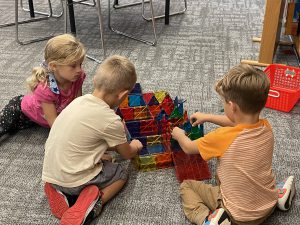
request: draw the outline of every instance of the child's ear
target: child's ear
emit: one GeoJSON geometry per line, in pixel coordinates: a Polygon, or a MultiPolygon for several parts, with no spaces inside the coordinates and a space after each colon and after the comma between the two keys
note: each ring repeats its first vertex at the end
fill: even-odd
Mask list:
{"type": "Polygon", "coordinates": [[[239,105],[234,102],[230,101],[230,103],[229,101],[230,107],[232,111],[232,112],[236,112],[241,109],[239,108],[241,107],[237,106],[239,105]]]}
{"type": "Polygon", "coordinates": [[[126,90],[119,92],[118,97],[121,101],[122,98],[122,100],[129,94],[129,90],[126,90]]]}
{"type": "Polygon", "coordinates": [[[57,65],[53,63],[50,62],[48,65],[48,69],[51,71],[55,71],[57,67],[57,65]]]}
{"type": "Polygon", "coordinates": [[[237,104],[231,101],[229,101],[228,103],[229,105],[229,107],[233,113],[234,112],[236,111],[238,106],[237,105],[237,104]]]}

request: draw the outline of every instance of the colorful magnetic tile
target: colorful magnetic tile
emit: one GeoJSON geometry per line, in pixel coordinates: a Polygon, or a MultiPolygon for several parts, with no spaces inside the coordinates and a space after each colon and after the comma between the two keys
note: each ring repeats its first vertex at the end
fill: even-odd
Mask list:
{"type": "Polygon", "coordinates": [[[154,145],[149,145],[147,146],[147,150],[149,154],[155,154],[162,153],[164,152],[164,148],[162,144],[158,144],[154,145]]]}
{"type": "Polygon", "coordinates": [[[147,171],[174,166],[178,180],[191,179],[199,180],[210,177],[210,175],[207,163],[203,160],[200,155],[186,155],[182,150],[178,142],[171,138],[171,131],[176,126],[183,128],[189,137],[193,140],[203,136],[203,125],[192,127],[188,120],[187,112],[183,107],[184,101],[180,100],[176,97],[173,101],[169,94],[165,91],[142,93],[141,86],[137,83],[134,89],[122,103],[120,107],[115,112],[124,119],[127,128],[132,138],[140,140],[143,147],[134,161],[140,170],[147,171]]]}
{"type": "Polygon", "coordinates": [[[186,133],[190,133],[192,130],[192,126],[190,122],[188,121],[187,121],[183,124],[182,129],[184,129],[186,133]]]}
{"type": "Polygon", "coordinates": [[[162,133],[161,135],[162,139],[162,143],[164,143],[168,142],[169,143],[171,139],[172,138],[171,133],[167,132],[169,133],[162,133]]]}
{"type": "Polygon", "coordinates": [[[181,183],[183,180],[190,179],[199,180],[210,179],[211,177],[207,162],[202,159],[200,155],[201,154],[196,154],[190,155],[186,154],[182,151],[178,151],[180,152],[173,152],[172,155],[176,173],[177,178],[181,183]]]}
{"type": "Polygon", "coordinates": [[[175,107],[171,113],[169,117],[169,119],[176,119],[183,118],[183,114],[179,112],[179,111],[178,107],[175,107]]]}
{"type": "Polygon", "coordinates": [[[158,113],[155,119],[159,121],[166,120],[168,119],[168,115],[166,113],[164,109],[161,109],[160,113],[159,111],[159,115],[158,113]]]}
{"type": "Polygon", "coordinates": [[[155,157],[153,156],[140,156],[139,159],[139,168],[144,171],[146,171],[155,170],[156,168],[156,164],[155,157]]]}
{"type": "Polygon", "coordinates": [[[166,91],[158,91],[154,92],[154,94],[159,103],[162,103],[165,98],[168,94],[166,91]]]}
{"type": "Polygon", "coordinates": [[[172,152],[182,151],[180,150],[182,150],[179,144],[176,140],[172,139],[170,141],[170,147],[172,152]]]}
{"type": "Polygon", "coordinates": [[[192,127],[190,131],[188,132],[188,136],[191,140],[195,140],[199,138],[204,136],[204,129],[203,124],[200,124],[200,125],[192,127]]]}
{"type": "Polygon", "coordinates": [[[130,92],[133,93],[138,93],[138,94],[142,93],[142,91],[140,83],[136,83],[132,91],[130,92]]]}
{"type": "Polygon", "coordinates": [[[192,127],[190,133],[189,132],[188,136],[191,140],[195,140],[201,137],[203,137],[204,133],[203,132],[203,124],[202,124],[199,126],[192,127]]]}
{"type": "Polygon", "coordinates": [[[125,98],[121,103],[119,106],[119,108],[124,108],[128,107],[128,98],[125,98]]]}
{"type": "Polygon", "coordinates": [[[142,145],[146,147],[147,145],[147,136],[135,136],[135,139],[139,140],[142,144],[142,145]]]}
{"type": "Polygon", "coordinates": [[[142,95],[137,95],[137,94],[135,95],[128,95],[128,103],[129,107],[144,106],[145,106],[145,103],[142,95]]]}
{"type": "Polygon", "coordinates": [[[185,109],[183,116],[184,121],[188,121],[189,119],[188,118],[188,114],[186,110],[185,109]]]}
{"type": "Polygon", "coordinates": [[[129,121],[134,119],[134,109],[132,108],[126,107],[128,108],[119,108],[119,110],[121,114],[121,119],[122,117],[125,121],[129,121]]]}
{"type": "Polygon", "coordinates": [[[165,153],[171,153],[172,152],[171,145],[170,141],[168,142],[163,142],[163,145],[165,153]]]}
{"type": "Polygon", "coordinates": [[[174,105],[174,102],[168,93],[166,93],[164,98],[162,102],[160,103],[170,104],[174,105]]]}
{"type": "Polygon", "coordinates": [[[161,144],[163,140],[162,141],[162,136],[160,135],[149,135],[151,136],[147,136],[147,146],[161,144]]]}
{"type": "Polygon", "coordinates": [[[173,101],[169,95],[166,95],[164,99],[161,104],[161,106],[165,111],[167,114],[168,115],[170,116],[174,109],[174,105],[173,101]]]}
{"type": "Polygon", "coordinates": [[[142,136],[155,135],[159,134],[159,129],[158,122],[152,119],[148,120],[141,120],[140,123],[140,135],[142,136]]]}
{"type": "Polygon", "coordinates": [[[153,117],[155,117],[161,112],[161,108],[160,105],[148,105],[148,108],[153,117]]]}
{"type": "Polygon", "coordinates": [[[183,115],[184,114],[183,103],[178,104],[178,108],[177,106],[179,113],[183,115]]]}
{"type": "Polygon", "coordinates": [[[155,105],[159,105],[159,102],[156,98],[154,94],[148,103],[149,106],[155,105]]]}
{"type": "Polygon", "coordinates": [[[167,115],[170,116],[172,113],[174,109],[174,105],[173,104],[163,103],[161,104],[161,108],[163,108],[167,115]]]}
{"type": "Polygon", "coordinates": [[[149,92],[147,93],[143,93],[142,95],[144,100],[147,105],[150,105],[147,103],[149,103],[151,99],[154,95],[154,93],[153,92],[149,92]]]}
{"type": "Polygon", "coordinates": [[[175,118],[177,119],[173,118],[175,119],[169,119],[168,122],[169,120],[171,130],[176,126],[180,127],[184,122],[185,122],[183,118],[175,118]]]}
{"type": "Polygon", "coordinates": [[[166,120],[162,120],[160,123],[159,130],[160,128],[160,133],[164,134],[167,133],[171,133],[171,123],[170,123],[166,120]]]}
{"type": "Polygon", "coordinates": [[[171,153],[162,153],[164,154],[159,154],[155,155],[156,167],[159,169],[172,167],[173,166],[173,162],[172,155],[171,153]]]}
{"type": "Polygon", "coordinates": [[[138,107],[134,107],[134,119],[136,120],[140,120],[147,119],[151,118],[151,114],[147,106],[140,106],[138,107]]]}
{"type": "Polygon", "coordinates": [[[135,138],[136,137],[141,136],[140,133],[140,122],[138,121],[128,121],[130,122],[126,122],[126,126],[128,130],[131,135],[131,136],[135,138]]]}
{"type": "Polygon", "coordinates": [[[143,147],[139,153],[139,155],[143,156],[144,155],[149,155],[149,154],[148,150],[146,146],[143,146],[143,147]]]}

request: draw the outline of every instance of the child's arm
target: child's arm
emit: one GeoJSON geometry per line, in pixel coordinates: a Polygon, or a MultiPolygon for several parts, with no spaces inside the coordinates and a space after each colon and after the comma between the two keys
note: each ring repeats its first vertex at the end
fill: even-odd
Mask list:
{"type": "Polygon", "coordinates": [[[197,113],[192,114],[190,118],[190,121],[193,126],[198,126],[196,125],[201,124],[205,122],[210,122],[220,126],[226,127],[224,126],[234,126],[235,124],[225,115],[203,114],[205,113],[195,112],[197,113]]]}
{"type": "Polygon", "coordinates": [[[121,144],[116,146],[116,151],[125,159],[130,159],[134,157],[142,148],[143,147],[141,142],[138,140],[132,140],[130,143],[130,144],[126,142],[127,143],[121,144]]]}
{"type": "Polygon", "coordinates": [[[57,113],[55,105],[51,103],[44,103],[43,101],[42,106],[43,112],[50,128],[51,128],[54,122],[57,117],[57,113]]]}
{"type": "Polygon", "coordinates": [[[196,142],[189,139],[186,135],[184,130],[177,127],[175,127],[172,131],[171,136],[172,134],[173,139],[177,140],[179,144],[183,151],[187,154],[200,154],[197,146],[196,142]]]}

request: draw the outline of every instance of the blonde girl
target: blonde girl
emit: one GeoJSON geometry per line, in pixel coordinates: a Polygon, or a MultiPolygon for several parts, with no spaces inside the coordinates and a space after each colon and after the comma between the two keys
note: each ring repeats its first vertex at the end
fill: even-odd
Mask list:
{"type": "Polygon", "coordinates": [[[50,128],[58,115],[69,103],[77,97],[82,95],[82,85],[86,76],[82,68],[82,63],[85,58],[86,52],[84,46],[74,36],[67,34],[54,37],[47,42],[44,53],[44,60],[40,66],[33,68],[31,76],[27,78],[26,82],[31,92],[30,94],[17,96],[10,100],[8,104],[0,111],[0,137],[7,133],[13,133],[17,131],[37,124],[41,126],[50,128]]]}

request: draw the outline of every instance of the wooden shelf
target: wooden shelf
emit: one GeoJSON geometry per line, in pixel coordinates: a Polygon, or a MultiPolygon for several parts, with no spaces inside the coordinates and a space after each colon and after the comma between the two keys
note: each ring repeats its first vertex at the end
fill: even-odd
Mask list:
{"type": "MultiPolygon", "coordinates": [[[[286,0],[266,0],[266,4],[263,29],[261,38],[253,38],[253,41],[260,42],[260,48],[259,57],[257,61],[251,60],[242,60],[241,63],[251,64],[252,65],[261,66],[265,67],[273,63],[273,59],[276,52],[277,47],[280,42],[281,29],[282,25],[282,21],[286,0]]],[[[292,43],[289,44],[292,45],[292,43]]]]}

